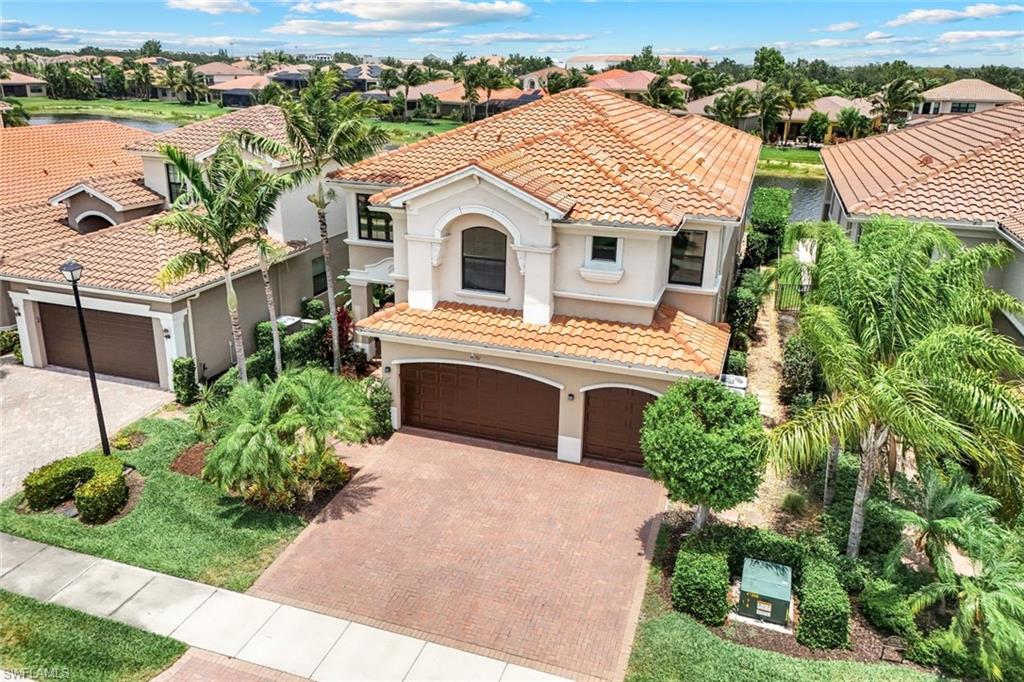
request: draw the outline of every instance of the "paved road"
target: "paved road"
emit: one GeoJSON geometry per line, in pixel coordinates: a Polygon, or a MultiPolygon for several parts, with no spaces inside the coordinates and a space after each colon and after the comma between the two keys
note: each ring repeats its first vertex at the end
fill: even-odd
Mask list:
{"type": "MultiPolygon", "coordinates": [[[[0,359],[0,501],[20,489],[22,480],[31,470],[56,459],[80,453],[100,443],[88,378],[81,373],[24,367],[8,356],[0,359]]],[[[101,379],[99,385],[107,429],[111,436],[124,426],[157,409],[171,400],[172,394],[150,385],[113,379],[101,379]]]]}

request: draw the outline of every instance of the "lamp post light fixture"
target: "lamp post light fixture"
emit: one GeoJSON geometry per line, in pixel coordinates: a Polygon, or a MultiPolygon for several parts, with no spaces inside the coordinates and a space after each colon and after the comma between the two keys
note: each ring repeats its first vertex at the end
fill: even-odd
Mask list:
{"type": "Polygon", "coordinates": [[[87,332],[85,319],[78,288],[78,283],[81,278],[83,267],[78,263],[70,259],[59,267],[59,271],[72,286],[84,349],[98,425],[101,442],[102,450],[105,455],[110,455],[110,449],[104,422],[99,392],[87,332]]]}

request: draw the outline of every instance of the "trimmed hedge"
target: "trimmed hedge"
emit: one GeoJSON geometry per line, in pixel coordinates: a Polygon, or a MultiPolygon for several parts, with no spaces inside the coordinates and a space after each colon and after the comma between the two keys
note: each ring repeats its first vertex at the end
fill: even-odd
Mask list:
{"type": "Polygon", "coordinates": [[[377,377],[368,377],[364,382],[368,404],[371,410],[371,425],[369,437],[384,438],[390,437],[393,431],[391,419],[392,394],[386,381],[377,377]]]}
{"type": "Polygon", "coordinates": [[[316,298],[304,299],[301,303],[301,316],[305,319],[319,320],[327,314],[327,307],[323,300],[316,298]]]}
{"type": "Polygon", "coordinates": [[[762,303],[753,292],[743,286],[736,286],[729,293],[727,303],[726,320],[734,333],[742,333],[749,336],[756,322],[759,310],[762,303]]]}
{"type": "Polygon", "coordinates": [[[23,481],[25,498],[30,508],[37,511],[51,508],[73,497],[82,520],[91,523],[102,523],[116,514],[124,505],[128,497],[128,491],[123,472],[124,466],[120,459],[100,454],[87,454],[58,460],[33,471],[23,481]]]}
{"type": "Polygon", "coordinates": [[[5,330],[0,332],[0,355],[5,355],[14,351],[19,345],[19,336],[17,330],[5,330]]]}
{"type": "Polygon", "coordinates": [[[922,637],[904,596],[897,585],[880,578],[875,578],[866,581],[860,596],[861,609],[868,621],[880,629],[900,636],[909,644],[913,644],[922,637]]]}
{"type": "Polygon", "coordinates": [[[182,405],[191,405],[199,397],[199,387],[195,379],[195,373],[196,367],[194,358],[189,357],[179,357],[174,359],[173,366],[173,385],[176,401],[182,405]]]}
{"type": "Polygon", "coordinates": [[[687,613],[703,623],[710,625],[719,625],[724,623],[729,610],[730,571],[725,555],[720,553],[700,553],[682,549],[677,556],[672,578],[671,589],[672,603],[677,610],[687,613]]]}
{"type": "MultiPolygon", "coordinates": [[[[266,350],[273,352],[273,331],[270,321],[265,320],[257,323],[254,332],[255,347],[257,351],[266,350]]],[[[285,335],[286,328],[284,324],[278,323],[279,336],[283,339],[285,335]]]]}
{"type": "Polygon", "coordinates": [[[835,568],[821,559],[811,558],[803,564],[803,578],[800,584],[799,618],[796,629],[796,638],[799,643],[814,649],[829,649],[849,646],[849,623],[851,608],[849,598],[836,576],[835,568]]]}
{"type": "Polygon", "coordinates": [[[779,392],[779,398],[785,405],[792,405],[802,394],[808,394],[812,397],[822,391],[822,382],[820,369],[808,343],[799,334],[795,334],[786,341],[784,349],[782,367],[782,382],[779,392]]]}
{"type": "Polygon", "coordinates": [[[728,374],[746,376],[748,371],[748,358],[746,352],[735,350],[731,350],[727,356],[725,372],[728,374]]]}

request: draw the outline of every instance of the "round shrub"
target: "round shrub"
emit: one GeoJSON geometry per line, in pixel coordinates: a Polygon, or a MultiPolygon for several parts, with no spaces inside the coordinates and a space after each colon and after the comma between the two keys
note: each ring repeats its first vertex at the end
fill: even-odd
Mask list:
{"type": "Polygon", "coordinates": [[[799,618],[796,629],[796,638],[798,642],[813,649],[829,649],[849,646],[849,621],[851,609],[848,596],[837,578],[834,568],[825,561],[813,557],[804,562],[802,579],[800,585],[799,618]]]}
{"type": "Polygon", "coordinates": [[[326,305],[323,300],[316,298],[304,299],[301,304],[301,314],[304,319],[319,320],[327,314],[326,309],[326,305]]]}
{"type": "Polygon", "coordinates": [[[916,642],[921,635],[904,596],[895,584],[879,578],[874,578],[866,581],[860,596],[861,609],[868,621],[882,630],[900,636],[909,644],[916,642]]]}
{"type": "Polygon", "coordinates": [[[801,515],[806,511],[807,503],[806,497],[802,494],[797,492],[788,492],[783,499],[781,505],[782,510],[791,515],[797,516],[801,515]]]}
{"type": "Polygon", "coordinates": [[[725,372],[728,374],[746,376],[748,370],[747,355],[745,352],[733,350],[728,353],[725,372]]]}
{"type": "Polygon", "coordinates": [[[91,523],[100,523],[107,520],[119,511],[127,500],[128,492],[123,473],[123,464],[119,459],[101,454],[87,454],[58,460],[33,471],[23,481],[25,498],[30,508],[37,511],[51,508],[73,497],[82,520],[91,523]]]}
{"type": "Polygon", "coordinates": [[[288,489],[280,490],[272,490],[265,486],[257,484],[252,484],[244,488],[242,496],[245,504],[258,508],[270,511],[284,511],[290,509],[296,502],[295,493],[288,489]]]}
{"type": "Polygon", "coordinates": [[[391,418],[392,395],[387,382],[377,377],[368,377],[364,382],[368,404],[371,410],[371,427],[367,437],[386,438],[391,436],[393,429],[391,418]]]}
{"type": "Polygon", "coordinates": [[[321,489],[328,490],[333,490],[342,487],[350,480],[352,475],[351,470],[345,462],[338,458],[332,456],[326,458],[323,462],[318,482],[321,489]]]}
{"type": "Polygon", "coordinates": [[[734,332],[741,332],[749,336],[757,319],[761,302],[753,292],[741,286],[736,286],[729,292],[726,315],[726,320],[734,332]]]}
{"type": "Polygon", "coordinates": [[[747,235],[746,250],[744,259],[742,262],[742,268],[757,268],[770,262],[775,259],[776,253],[773,249],[774,241],[770,236],[756,230],[750,230],[747,235]]]}
{"type": "Polygon", "coordinates": [[[724,554],[691,552],[683,548],[677,556],[671,584],[671,595],[674,608],[690,615],[707,625],[719,625],[723,623],[729,610],[729,598],[730,576],[728,563],[724,554]]]}

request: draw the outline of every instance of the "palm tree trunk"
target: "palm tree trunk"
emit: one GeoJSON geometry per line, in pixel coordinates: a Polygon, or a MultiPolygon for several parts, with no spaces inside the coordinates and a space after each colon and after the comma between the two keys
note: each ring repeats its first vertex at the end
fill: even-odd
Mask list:
{"type": "Polygon", "coordinates": [[[283,369],[280,340],[280,333],[278,328],[276,304],[273,289],[271,283],[269,265],[265,256],[261,251],[258,256],[261,273],[264,285],[267,306],[270,318],[275,367],[275,374],[279,377],[282,373],[283,369]]]}
{"type": "Polygon", "coordinates": [[[838,438],[833,437],[826,462],[826,468],[824,484],[823,503],[827,508],[833,502],[835,491],[835,485],[836,469],[841,448],[839,443],[838,438]]]}
{"type": "Polygon", "coordinates": [[[240,382],[247,382],[244,345],[240,321],[238,313],[238,300],[233,284],[229,266],[223,266],[224,274],[227,306],[228,310],[236,356],[236,365],[238,369],[240,382]]]}
{"type": "MultiPolygon", "coordinates": [[[[340,344],[334,281],[331,265],[331,253],[328,238],[328,233],[326,217],[326,206],[321,203],[317,205],[317,217],[319,226],[327,289],[328,306],[330,318],[332,346],[332,367],[334,373],[338,373],[340,369],[340,344]]],[[[318,189],[318,195],[322,195],[322,189],[318,189]]]]}
{"type": "Polygon", "coordinates": [[[410,87],[407,85],[405,88],[405,96],[403,104],[404,112],[404,118],[407,122],[409,119],[408,96],[410,87]]]}
{"type": "Polygon", "coordinates": [[[881,448],[888,436],[888,430],[875,424],[871,424],[861,440],[860,464],[850,523],[847,549],[846,553],[849,558],[857,558],[865,521],[866,504],[874,478],[876,468],[881,448]]]}
{"type": "Polygon", "coordinates": [[[709,515],[710,511],[709,507],[706,505],[697,505],[692,526],[691,527],[691,533],[697,533],[705,524],[709,515]]]}

